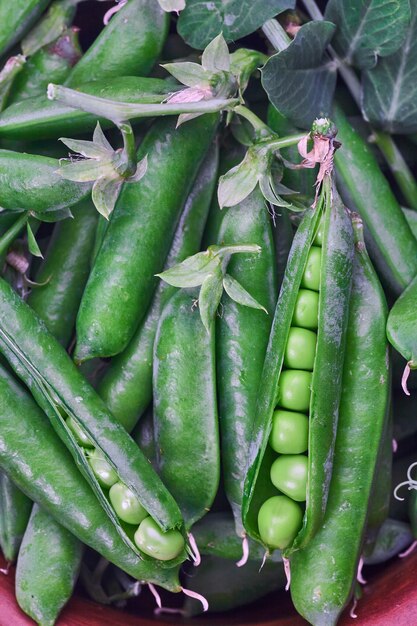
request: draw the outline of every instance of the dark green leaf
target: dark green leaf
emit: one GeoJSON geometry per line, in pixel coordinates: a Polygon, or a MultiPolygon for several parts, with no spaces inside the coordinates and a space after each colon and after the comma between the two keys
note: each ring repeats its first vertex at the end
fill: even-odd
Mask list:
{"type": "Polygon", "coordinates": [[[336,50],[345,62],[363,69],[369,69],[376,65],[378,55],[384,57],[392,54],[397,51],[403,42],[410,19],[410,8],[408,0],[329,0],[324,17],[337,25],[337,31],[333,43],[336,50]]]}
{"type": "Polygon", "coordinates": [[[396,53],[384,59],[380,59],[375,68],[363,73],[363,97],[362,108],[365,118],[373,124],[391,133],[411,133],[417,131],[417,4],[414,0],[412,7],[412,15],[406,38],[401,47],[396,53]]]}
{"type": "Polygon", "coordinates": [[[334,24],[324,21],[319,22],[310,22],[302,26],[293,42],[284,50],[271,57],[262,70],[262,83],[272,104],[297,127],[309,128],[315,118],[329,115],[331,108],[336,79],[336,68],[324,52],[331,40],[335,30],[334,24]]]}
{"type": "Polygon", "coordinates": [[[27,226],[27,232],[28,244],[29,252],[33,255],[37,257],[43,258],[43,256],[39,247],[36,241],[34,234],[30,225],[28,221],[27,226]]]}
{"type": "Polygon", "coordinates": [[[294,9],[296,0],[187,0],[186,7],[182,12],[178,21],[178,32],[188,44],[194,48],[201,49],[205,48],[208,43],[218,35],[222,33],[226,41],[234,41],[251,33],[260,28],[265,21],[288,9],[294,9]]]}

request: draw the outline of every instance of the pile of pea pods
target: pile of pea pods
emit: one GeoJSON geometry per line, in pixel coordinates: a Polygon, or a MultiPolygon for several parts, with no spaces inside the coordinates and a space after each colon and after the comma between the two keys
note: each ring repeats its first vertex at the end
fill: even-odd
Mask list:
{"type": "Polygon", "coordinates": [[[412,476],[416,453],[417,324],[417,212],[401,206],[375,152],[338,103],[330,118],[317,118],[309,130],[296,128],[262,93],[259,70],[267,60],[265,39],[253,34],[254,49],[227,44],[220,32],[202,52],[188,47],[176,32],[175,1],[129,0],[117,3],[74,0],[0,0],[0,545],[20,608],[40,626],[53,626],[76,589],[99,603],[149,615],[149,598],[154,598],[157,616],[167,611],[180,621],[206,611],[227,612],[268,596],[273,617],[279,620],[279,594],[289,593],[296,611],[314,626],[336,626],[344,610],[362,618],[360,598],[368,566],[387,562],[412,545],[417,533],[417,480],[412,476]]]}

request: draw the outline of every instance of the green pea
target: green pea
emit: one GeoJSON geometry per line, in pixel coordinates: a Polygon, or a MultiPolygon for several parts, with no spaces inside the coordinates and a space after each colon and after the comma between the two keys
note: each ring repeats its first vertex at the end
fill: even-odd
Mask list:
{"type": "Polygon", "coordinates": [[[184,538],[178,530],[170,530],[165,532],[161,530],[152,518],[148,515],[141,523],[134,536],[134,540],[138,548],[146,554],[158,560],[167,561],[175,558],[180,554],[184,547],[184,538]]]}
{"type": "Polygon", "coordinates": [[[116,472],[111,466],[104,458],[102,454],[99,450],[96,449],[89,455],[88,460],[91,467],[95,476],[102,487],[110,488],[112,486],[118,481],[118,477],[116,472]]]}
{"type": "Polygon", "coordinates": [[[284,356],[284,365],[289,368],[296,369],[308,370],[312,371],[315,357],[317,336],[314,332],[306,329],[295,327],[290,328],[290,329],[284,356]]]}
{"type": "Polygon", "coordinates": [[[149,515],[141,504],[139,500],[133,492],[122,482],[116,482],[111,488],[109,494],[110,501],[116,513],[120,519],[130,524],[139,524],[149,515]]]}
{"type": "Polygon", "coordinates": [[[305,452],[308,447],[308,434],[309,424],[308,417],[302,413],[279,410],[275,410],[273,417],[273,423],[269,442],[274,451],[281,454],[299,454],[305,452]]]}
{"type": "Polygon", "coordinates": [[[322,218],[319,224],[315,237],[313,244],[313,245],[321,247],[323,244],[323,239],[324,229],[323,218],[322,218]]]}
{"type": "Polygon", "coordinates": [[[298,532],[302,524],[303,512],[301,506],[283,494],[282,496],[274,496],[265,501],[259,510],[258,519],[258,525],[260,537],[264,543],[272,548],[284,549],[291,544],[298,532]]]}
{"type": "Polygon", "coordinates": [[[312,374],[309,372],[301,370],[286,370],[281,373],[279,384],[279,390],[278,403],[282,408],[301,412],[308,411],[310,402],[312,374]]]}
{"type": "Polygon", "coordinates": [[[275,487],[288,496],[297,501],[302,502],[306,500],[306,494],[308,470],[308,460],[306,456],[302,455],[282,455],[275,460],[271,467],[270,475],[271,480],[275,487]]]}
{"type": "Polygon", "coordinates": [[[300,289],[297,298],[294,311],[293,320],[293,325],[299,327],[311,329],[317,329],[318,325],[319,294],[315,291],[308,289],[300,289]]]}
{"type": "Polygon", "coordinates": [[[309,253],[305,270],[304,271],[301,283],[302,287],[313,290],[319,291],[320,285],[321,262],[321,258],[322,252],[320,248],[316,246],[312,246],[309,253]]]}
{"type": "Polygon", "coordinates": [[[67,417],[66,424],[73,434],[78,444],[83,447],[90,448],[94,448],[94,442],[90,438],[85,432],[72,417],[67,417]]]}

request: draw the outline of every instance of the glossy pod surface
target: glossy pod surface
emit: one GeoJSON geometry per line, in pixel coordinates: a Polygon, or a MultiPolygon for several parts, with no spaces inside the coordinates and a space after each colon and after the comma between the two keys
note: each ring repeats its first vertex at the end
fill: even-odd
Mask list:
{"type": "Polygon", "coordinates": [[[364,247],[361,221],[354,226],[357,233],[343,378],[343,384],[336,442],[328,503],[322,526],[306,547],[293,555],[291,559],[291,594],[297,610],[311,623],[317,626],[336,624],[340,614],[349,601],[355,582],[365,528],[369,500],[377,466],[378,458],[389,414],[390,386],[389,356],[385,330],[387,307],[384,294],[364,247]]]}
{"type": "Polygon", "coordinates": [[[44,260],[34,280],[43,285],[33,288],[28,298],[28,303],[45,323],[48,329],[62,345],[67,346],[73,333],[76,316],[84,287],[86,283],[90,269],[90,260],[97,222],[98,214],[89,199],[81,205],[73,208],[74,219],[69,218],[59,222],[55,226],[44,260]]]}
{"type": "Polygon", "coordinates": [[[2,55],[16,43],[29,29],[42,13],[51,0],[15,0],[12,2],[2,2],[0,5],[0,55],[2,55]]]}
{"type": "Polygon", "coordinates": [[[81,564],[84,548],[82,543],[71,533],[35,504],[23,540],[19,554],[16,571],[16,598],[20,607],[38,623],[44,626],[53,626],[60,611],[72,594],[81,564]]]}
{"type": "Polygon", "coordinates": [[[119,423],[110,413],[100,398],[78,370],[62,346],[55,340],[29,306],[20,299],[5,282],[0,281],[0,348],[18,375],[23,379],[74,457],[75,462],[81,470],[124,539],[131,545],[126,535],[112,515],[112,511],[91,471],[85,455],[68,427],[62,414],[74,418],[88,435],[121,479],[139,498],[142,504],[164,530],[182,526],[182,518],[175,502],[134,442],[119,423]],[[36,344],[32,339],[36,335],[36,344]]]}
{"type": "Polygon", "coordinates": [[[401,295],[394,304],[388,316],[387,329],[387,335],[390,342],[393,346],[404,358],[411,369],[417,369],[417,335],[416,320],[417,298],[417,277],[412,280],[407,288],[401,295]]]}
{"type": "Polygon", "coordinates": [[[8,562],[14,562],[17,556],[19,549],[29,518],[32,507],[32,501],[16,487],[9,477],[4,473],[0,471],[0,546],[4,556],[8,562]]]}
{"type": "Polygon", "coordinates": [[[67,449],[57,436],[46,417],[32,398],[12,377],[7,371],[0,367],[0,418],[1,422],[0,435],[0,466],[24,493],[37,503],[80,540],[139,580],[149,580],[173,590],[179,590],[177,575],[177,569],[161,569],[156,561],[142,560],[130,549],[124,543],[95,497],[91,489],[79,471],[67,449]],[[21,417],[16,421],[16,414],[21,417]]]}
{"type": "MultiPolygon", "coordinates": [[[[129,432],[152,400],[152,371],[154,339],[158,322],[163,306],[175,292],[175,288],[160,280],[146,315],[126,349],[121,354],[114,357],[98,387],[98,392],[110,410],[129,432]]],[[[198,252],[215,183],[218,158],[218,150],[216,142],[210,149],[202,165],[185,204],[173,238],[171,247],[165,263],[166,268],[171,266],[198,252]]]]}
{"type": "Polygon", "coordinates": [[[65,209],[79,202],[91,191],[91,183],[76,183],[63,179],[57,172],[59,165],[58,160],[46,157],[0,149],[0,204],[4,209],[17,210],[28,210],[41,213],[54,210],[65,209]]]}
{"type": "Polygon", "coordinates": [[[160,54],[168,32],[169,14],[163,11],[158,2],[151,0],[129,0],[113,17],[71,72],[66,82],[68,86],[75,87],[87,81],[98,80],[109,77],[130,76],[146,76],[152,68],[160,54]]]}
{"type": "Polygon", "coordinates": [[[154,392],[154,420],[158,470],[164,482],[176,499],[183,514],[187,530],[211,508],[218,487],[220,469],[216,387],[214,329],[209,334],[202,323],[198,309],[193,306],[192,294],[178,290],[162,311],[155,340],[153,384],[154,392]]]}
{"type": "MultiPolygon", "coordinates": [[[[353,234],[350,220],[339,198],[336,194],[324,216],[325,230],[322,251],[317,338],[317,346],[313,373],[300,370],[287,370],[283,372],[290,381],[295,377],[302,379],[305,389],[305,400],[298,394],[288,398],[289,405],[279,389],[291,389],[282,379],[281,369],[284,362],[285,350],[300,287],[320,218],[320,211],[309,210],[300,225],[294,238],[276,309],[261,380],[257,410],[249,455],[249,467],[246,479],[243,503],[243,520],[248,533],[259,540],[257,518],[260,507],[270,496],[277,497],[277,492],[270,481],[269,474],[274,455],[268,443],[272,426],[272,417],[277,404],[285,409],[304,412],[309,409],[308,471],[311,478],[307,483],[307,504],[301,529],[293,541],[287,541],[286,554],[307,544],[320,526],[326,507],[331,474],[331,462],[334,446],[341,387],[341,378],[352,271],[353,247],[353,234]],[[311,397],[308,401],[310,381],[311,379],[311,397]]],[[[285,514],[294,525],[298,514],[284,499],[285,514]]]]}
{"type": "MultiPolygon", "coordinates": [[[[5,109],[0,115],[0,136],[6,138],[27,140],[27,138],[36,139],[55,138],[93,131],[98,119],[103,128],[111,127],[111,123],[103,118],[98,118],[92,115],[57,102],[48,100],[45,94],[29,98],[21,102],[16,102],[5,109]]],[[[90,95],[133,103],[138,102],[159,102],[176,88],[166,80],[128,76],[118,76],[93,82],[83,83],[80,87],[81,91],[90,95]]]]}
{"type": "Polygon", "coordinates": [[[80,361],[99,356],[109,356],[120,353],[127,345],[145,314],[157,284],[156,273],[162,271],[174,235],[177,222],[199,167],[210,145],[217,125],[218,117],[214,115],[205,115],[175,129],[175,119],[162,119],[155,123],[140,146],[138,160],[147,154],[148,162],[146,175],[137,183],[125,184],[111,218],[84,292],[77,320],[77,340],[75,358],[80,361]]]}
{"type": "Polygon", "coordinates": [[[229,208],[222,221],[218,237],[219,245],[238,243],[258,244],[261,248],[261,254],[235,255],[229,262],[228,273],[244,287],[268,312],[249,308],[235,302],[225,294],[222,303],[222,313],[216,321],[217,381],[219,393],[219,414],[224,485],[235,519],[237,534],[242,535],[244,531],[241,519],[241,506],[247,459],[247,451],[250,444],[256,406],[257,394],[272,321],[272,314],[277,300],[277,286],[275,252],[269,215],[265,202],[259,190],[255,191],[239,205],[229,208]]]}

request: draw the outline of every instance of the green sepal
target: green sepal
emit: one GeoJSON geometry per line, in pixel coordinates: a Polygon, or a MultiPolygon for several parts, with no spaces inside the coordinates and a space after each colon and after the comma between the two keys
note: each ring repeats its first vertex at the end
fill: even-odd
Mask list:
{"type": "Polygon", "coordinates": [[[26,226],[27,232],[28,248],[30,253],[34,256],[38,257],[43,258],[43,255],[38,245],[34,234],[29,222],[27,222],[26,226]]]}
{"type": "Polygon", "coordinates": [[[268,315],[267,309],[263,306],[244,289],[240,283],[231,276],[229,274],[225,274],[223,281],[223,285],[224,289],[230,298],[239,304],[252,308],[262,310],[268,315]]]}
{"type": "Polygon", "coordinates": [[[221,269],[221,264],[219,263],[215,268],[213,272],[206,277],[201,286],[199,297],[199,307],[201,319],[208,333],[209,333],[214,320],[215,315],[221,299],[223,291],[223,275],[221,269]]]}
{"type": "Polygon", "coordinates": [[[166,12],[170,12],[174,11],[178,14],[179,12],[185,8],[185,0],[158,0],[159,4],[164,11],[166,12]]]}

